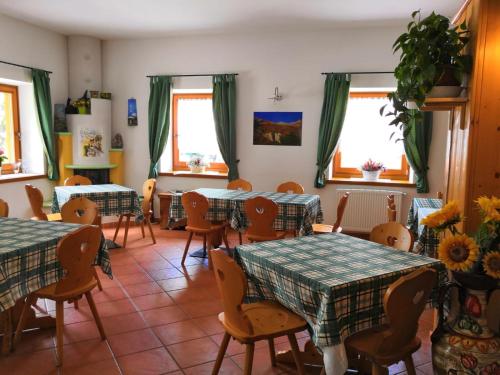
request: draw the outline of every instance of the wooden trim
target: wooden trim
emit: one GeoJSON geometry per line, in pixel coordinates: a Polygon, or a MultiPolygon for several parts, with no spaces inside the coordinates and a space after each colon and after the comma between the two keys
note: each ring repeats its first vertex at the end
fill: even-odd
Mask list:
{"type": "Polygon", "coordinates": [[[456,24],[461,17],[462,17],[470,3],[471,3],[471,0],[465,0],[460,8],[456,14],[452,19],[451,23],[454,25],[456,25],[456,24]]]}
{"type": "Polygon", "coordinates": [[[159,176],[177,177],[198,178],[219,179],[227,179],[228,177],[227,173],[221,173],[214,171],[211,173],[192,173],[188,171],[172,171],[170,172],[165,172],[159,173],[159,176]]]}
{"type": "Polygon", "coordinates": [[[43,178],[47,178],[47,174],[31,174],[33,175],[25,174],[9,174],[7,175],[1,175],[0,178],[0,184],[15,182],[25,181],[39,179],[43,178]]]}
{"type": "MultiPolygon", "coordinates": [[[[172,166],[174,171],[189,171],[189,167],[188,167],[186,162],[180,161],[178,145],[178,126],[177,122],[178,108],[178,103],[180,99],[212,99],[212,93],[177,93],[173,94],[172,101],[172,159],[173,163],[172,166]]],[[[210,163],[210,166],[206,168],[209,171],[214,171],[218,172],[227,173],[228,172],[228,168],[225,163],[210,163]]]]}
{"type": "Polygon", "coordinates": [[[15,160],[10,162],[15,163],[21,158],[21,137],[19,117],[19,108],[18,91],[18,87],[10,85],[0,84],[0,92],[8,93],[12,95],[12,116],[13,126],[14,150],[14,154],[15,160]]]}
{"type": "Polygon", "coordinates": [[[408,181],[387,180],[367,181],[359,178],[343,178],[335,177],[326,181],[327,184],[350,185],[378,186],[404,187],[412,188],[410,187],[416,187],[416,184],[408,181]]]}
{"type": "Polygon", "coordinates": [[[359,92],[355,91],[351,91],[349,94],[350,99],[351,98],[387,98],[387,95],[392,91],[365,91],[359,92]]]}

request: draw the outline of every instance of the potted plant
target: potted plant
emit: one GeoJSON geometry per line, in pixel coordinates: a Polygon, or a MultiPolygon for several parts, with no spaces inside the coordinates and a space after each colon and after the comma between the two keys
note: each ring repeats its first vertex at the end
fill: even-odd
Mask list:
{"type": "Polygon", "coordinates": [[[385,168],[383,164],[379,162],[375,162],[371,159],[368,159],[360,168],[363,175],[364,180],[371,181],[377,181],[382,171],[385,171],[385,168]]]}
{"type": "MultiPolygon", "coordinates": [[[[427,96],[440,96],[449,97],[458,96],[461,90],[460,86],[465,74],[471,72],[472,60],[471,56],[465,54],[464,49],[469,40],[469,33],[465,22],[458,26],[451,27],[449,18],[432,12],[428,17],[421,19],[420,11],[414,11],[412,15],[412,21],[408,24],[406,32],[399,36],[393,45],[393,52],[401,51],[400,61],[394,72],[397,83],[397,90],[387,95],[392,103],[394,110],[385,115],[395,117],[390,124],[401,127],[408,124],[412,118],[419,115],[418,111],[410,111],[422,107],[427,96]]],[[[382,114],[385,106],[380,109],[382,114]]]]}
{"type": "Polygon", "coordinates": [[[500,338],[491,327],[488,321],[489,317],[496,315],[494,311],[488,312],[488,302],[494,291],[499,289],[500,279],[500,199],[495,197],[481,197],[476,201],[483,219],[474,237],[459,232],[456,226],[463,219],[456,201],[450,202],[441,209],[423,219],[422,223],[438,232],[450,231],[449,235],[441,240],[438,249],[438,257],[452,273],[454,281],[448,284],[441,290],[439,308],[439,323],[432,335],[432,349],[434,373],[439,374],[497,374],[500,370],[500,338]],[[444,303],[450,287],[458,289],[459,313],[450,323],[444,317],[444,303]]]}
{"type": "Polygon", "coordinates": [[[0,148],[0,174],[1,176],[2,164],[3,162],[9,158],[5,155],[5,150],[2,148],[0,148]]]}
{"type": "Polygon", "coordinates": [[[202,155],[197,154],[193,154],[187,164],[189,168],[192,173],[204,173],[206,168],[209,165],[205,161],[202,155]]]}

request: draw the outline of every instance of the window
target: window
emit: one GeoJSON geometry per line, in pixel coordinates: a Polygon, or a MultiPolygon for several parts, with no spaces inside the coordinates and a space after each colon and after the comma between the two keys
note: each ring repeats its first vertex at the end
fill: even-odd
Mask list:
{"type": "Polygon", "coordinates": [[[14,163],[20,158],[21,152],[19,120],[18,101],[18,91],[16,86],[0,84],[0,147],[4,150],[9,162],[14,163]]]}
{"type": "Polygon", "coordinates": [[[187,163],[193,155],[201,155],[209,165],[206,169],[212,171],[227,172],[227,168],[220,153],[217,141],[212,109],[212,93],[178,93],[173,95],[172,121],[173,171],[185,170],[189,170],[187,163]]]}
{"type": "Polygon", "coordinates": [[[351,92],[338,148],[333,160],[333,176],[343,178],[362,177],[359,167],[370,158],[375,161],[382,162],[387,169],[381,174],[380,178],[409,181],[409,168],[404,151],[403,143],[394,141],[402,137],[399,128],[388,125],[392,118],[380,115],[380,108],[387,103],[389,111],[391,104],[387,97],[387,92],[351,92]],[[392,132],[397,133],[390,139],[392,132]]]}

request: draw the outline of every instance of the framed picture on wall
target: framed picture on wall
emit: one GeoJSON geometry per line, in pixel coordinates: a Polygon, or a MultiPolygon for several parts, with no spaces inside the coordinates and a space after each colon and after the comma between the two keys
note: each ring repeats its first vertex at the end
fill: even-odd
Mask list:
{"type": "Polygon", "coordinates": [[[253,131],[253,145],[269,145],[292,146],[301,146],[302,126],[302,112],[254,112],[253,131]]]}
{"type": "Polygon", "coordinates": [[[135,98],[131,98],[129,99],[128,100],[128,125],[131,126],[137,126],[138,124],[137,111],[137,103],[135,98]]]}

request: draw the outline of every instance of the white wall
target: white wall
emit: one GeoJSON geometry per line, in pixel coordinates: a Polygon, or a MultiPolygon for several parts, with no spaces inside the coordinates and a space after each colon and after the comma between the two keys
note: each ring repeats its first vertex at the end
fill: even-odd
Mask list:
{"type": "MultiPolygon", "coordinates": [[[[56,33],[0,14],[0,60],[7,61],[52,71],[51,77],[51,89],[52,103],[65,103],[68,95],[68,74],[67,41],[65,36],[56,33]]],[[[19,182],[0,183],[0,197],[9,203],[11,216],[22,217],[28,217],[32,216],[24,189],[25,181],[19,182]]],[[[0,78],[27,82],[31,82],[30,72],[25,69],[0,64],[0,78]]],[[[21,128],[26,132],[38,132],[38,125],[34,123],[36,117],[29,115],[24,116],[21,108],[21,128]]],[[[29,182],[42,189],[46,200],[52,195],[52,184],[46,179],[37,179],[29,182]]],[[[28,149],[31,154],[36,153],[33,149],[28,149]]]]}
{"type": "MultiPolygon", "coordinates": [[[[288,179],[302,183],[308,193],[320,194],[327,222],[333,222],[335,215],[334,189],[342,186],[330,185],[323,189],[314,189],[317,138],[323,95],[324,76],[319,73],[327,71],[391,71],[399,60],[392,54],[391,45],[402,30],[398,28],[372,28],[367,29],[340,29],[324,32],[274,33],[246,35],[223,35],[176,37],[158,39],[105,41],[103,45],[103,89],[113,93],[113,133],[120,132],[123,136],[125,146],[126,184],[138,189],[147,176],[149,162],[148,155],[147,109],[149,89],[147,74],[165,74],[237,72],[237,141],[240,176],[251,181],[255,190],[273,190],[278,183],[288,179]],[[303,111],[302,147],[280,146],[252,146],[252,120],[254,111],[303,111]],[[130,96],[137,98],[139,127],[127,127],[127,100],[130,96]],[[274,103],[269,99],[277,85],[284,96],[283,102],[274,103]]],[[[443,182],[447,121],[447,114],[436,114],[434,138],[432,146],[430,179],[432,195],[443,188],[443,182]]],[[[159,189],[210,187],[224,187],[227,181],[193,178],[159,177],[159,189]]],[[[209,79],[188,84],[184,79],[174,83],[174,87],[210,87],[209,79]]],[[[387,77],[366,77],[374,87],[387,86],[387,77]]],[[[406,214],[414,189],[402,189],[409,194],[405,197],[403,215],[406,214]]],[[[367,83],[357,82],[361,86],[367,83]]]]}
{"type": "Polygon", "coordinates": [[[69,95],[73,100],[79,98],[84,94],[85,90],[93,90],[100,91],[102,84],[102,70],[101,47],[101,40],[92,37],[80,36],[68,36],[68,43],[69,95]]]}

